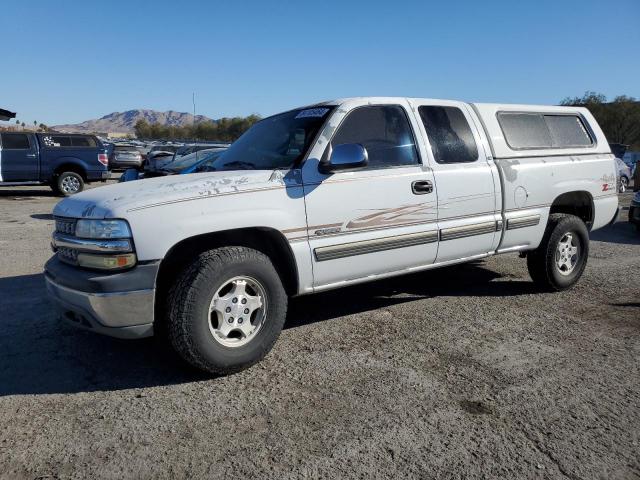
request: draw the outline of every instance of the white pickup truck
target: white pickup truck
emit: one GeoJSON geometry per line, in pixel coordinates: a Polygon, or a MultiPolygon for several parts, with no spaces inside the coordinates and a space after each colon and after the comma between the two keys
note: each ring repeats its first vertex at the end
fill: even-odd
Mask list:
{"type": "Polygon", "coordinates": [[[96,188],[63,200],[55,208],[56,229],[51,243],[56,255],[45,266],[47,289],[66,319],[82,327],[112,336],[131,338],[163,333],[186,361],[211,373],[231,373],[257,362],[272,348],[286,320],[287,298],[515,251],[526,257],[532,280],[545,289],[560,291],[576,283],[585,269],[589,248],[589,232],[611,223],[617,215],[616,166],[605,137],[588,109],[550,106],[480,104],[413,98],[352,98],[317,104],[275,115],[258,122],[217,159],[209,173],[157,178],[96,188]]]}

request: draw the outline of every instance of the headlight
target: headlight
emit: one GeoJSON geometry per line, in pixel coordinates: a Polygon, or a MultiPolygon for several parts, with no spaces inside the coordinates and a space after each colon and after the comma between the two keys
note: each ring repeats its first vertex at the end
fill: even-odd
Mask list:
{"type": "Polygon", "coordinates": [[[81,219],[77,221],[75,235],[80,238],[102,239],[123,238],[131,238],[131,232],[126,220],[97,220],[81,219]]]}

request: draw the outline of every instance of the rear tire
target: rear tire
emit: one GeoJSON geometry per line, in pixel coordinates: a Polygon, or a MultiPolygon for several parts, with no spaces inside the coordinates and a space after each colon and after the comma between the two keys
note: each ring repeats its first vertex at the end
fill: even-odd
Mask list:
{"type": "Polygon", "coordinates": [[[63,196],[70,196],[81,192],[84,188],[84,181],[81,175],[75,172],[62,172],[55,177],[51,187],[56,194],[63,196]]]}
{"type": "Polygon", "coordinates": [[[581,278],[587,263],[589,248],[589,240],[588,231],[583,221],[576,216],[565,214],[551,214],[543,238],[538,248],[527,255],[527,266],[532,280],[541,288],[548,291],[561,291],[572,287],[581,278]]]}
{"type": "Polygon", "coordinates": [[[625,193],[628,188],[629,184],[629,179],[625,176],[624,175],[620,177],[619,192],[620,193],[625,193]]]}
{"type": "Polygon", "coordinates": [[[271,349],[278,337],[285,322],[287,306],[287,295],[278,274],[269,258],[260,252],[246,247],[225,247],[203,252],[181,272],[168,295],[167,333],[172,346],[182,358],[195,367],[211,373],[224,375],[238,372],[260,361],[271,349]]]}

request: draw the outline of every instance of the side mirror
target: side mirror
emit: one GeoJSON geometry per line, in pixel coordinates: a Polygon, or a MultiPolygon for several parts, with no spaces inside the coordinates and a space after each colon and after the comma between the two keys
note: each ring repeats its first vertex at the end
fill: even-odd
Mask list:
{"type": "Polygon", "coordinates": [[[321,161],[319,164],[319,172],[326,174],[330,174],[342,171],[349,171],[361,169],[368,165],[368,154],[366,149],[360,144],[342,144],[334,147],[328,160],[321,161]]]}

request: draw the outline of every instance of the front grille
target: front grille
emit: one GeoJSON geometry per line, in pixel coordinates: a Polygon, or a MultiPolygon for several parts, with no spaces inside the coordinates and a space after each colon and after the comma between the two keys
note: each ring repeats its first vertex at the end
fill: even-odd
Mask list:
{"type": "Polygon", "coordinates": [[[77,257],[78,253],[76,250],[64,247],[59,247],[55,250],[57,255],[60,260],[66,263],[77,265],[77,257]]]}
{"type": "Polygon", "coordinates": [[[76,219],[60,217],[55,217],[55,228],[56,232],[66,235],[74,235],[76,226],[76,219]]]}

